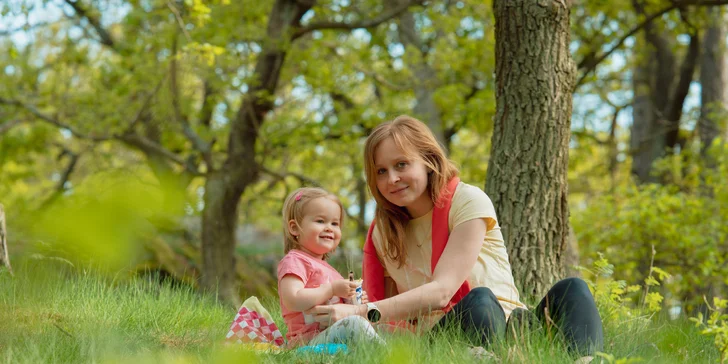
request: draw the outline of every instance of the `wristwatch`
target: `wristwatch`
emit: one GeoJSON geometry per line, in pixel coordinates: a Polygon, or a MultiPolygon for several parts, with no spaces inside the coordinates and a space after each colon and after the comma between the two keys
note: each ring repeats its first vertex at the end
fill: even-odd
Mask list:
{"type": "Polygon", "coordinates": [[[381,317],[381,313],[377,307],[374,303],[368,302],[370,303],[366,303],[367,307],[367,310],[366,317],[370,323],[375,323],[379,321],[381,317]]]}

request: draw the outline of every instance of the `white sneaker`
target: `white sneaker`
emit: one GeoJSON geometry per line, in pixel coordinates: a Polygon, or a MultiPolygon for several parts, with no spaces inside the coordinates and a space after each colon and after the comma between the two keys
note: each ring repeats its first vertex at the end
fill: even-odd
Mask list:
{"type": "Polygon", "coordinates": [[[475,347],[471,347],[469,348],[469,352],[472,357],[477,360],[483,360],[487,359],[499,361],[497,356],[493,353],[486,350],[482,347],[481,346],[477,346],[475,347]]]}

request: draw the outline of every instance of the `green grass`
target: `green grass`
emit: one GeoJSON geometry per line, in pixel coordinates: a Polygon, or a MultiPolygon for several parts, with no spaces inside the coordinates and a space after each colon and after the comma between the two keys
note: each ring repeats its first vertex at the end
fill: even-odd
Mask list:
{"type": "MultiPolygon", "coordinates": [[[[362,345],[350,348],[349,354],[332,356],[299,355],[291,350],[277,355],[252,352],[224,345],[223,340],[235,312],[233,308],[223,306],[212,299],[198,294],[188,287],[178,287],[149,280],[72,273],[67,269],[40,269],[41,264],[48,265],[48,261],[23,264],[12,278],[5,272],[0,272],[0,363],[83,363],[88,362],[111,363],[188,363],[307,362],[384,363],[477,362],[469,355],[465,338],[452,333],[432,338],[428,336],[386,336],[387,346],[362,345]]],[[[637,329],[613,324],[607,325],[605,351],[616,358],[638,358],[647,363],[715,362],[719,357],[711,338],[702,336],[686,321],[661,321],[637,329]]],[[[571,363],[574,359],[567,354],[558,340],[549,341],[544,333],[536,332],[519,339],[500,342],[490,348],[501,362],[571,363]]],[[[262,299],[284,331],[276,297],[262,299]]]]}

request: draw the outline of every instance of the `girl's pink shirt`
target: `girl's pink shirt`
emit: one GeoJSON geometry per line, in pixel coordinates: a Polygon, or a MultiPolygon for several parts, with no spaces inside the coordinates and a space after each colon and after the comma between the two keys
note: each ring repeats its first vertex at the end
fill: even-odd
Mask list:
{"type": "MultiPolygon", "coordinates": [[[[325,261],[312,256],[300,250],[294,249],[287,253],[285,257],[279,262],[277,269],[278,286],[285,275],[293,275],[299,278],[304,284],[304,288],[316,288],[323,284],[344,278],[338,272],[325,261]]],[[[303,313],[298,311],[292,311],[285,307],[281,298],[279,296],[279,301],[283,318],[288,330],[286,336],[290,345],[298,345],[306,343],[321,332],[318,323],[306,324],[303,313]]],[[[342,300],[335,296],[328,304],[340,303],[342,300]]]]}

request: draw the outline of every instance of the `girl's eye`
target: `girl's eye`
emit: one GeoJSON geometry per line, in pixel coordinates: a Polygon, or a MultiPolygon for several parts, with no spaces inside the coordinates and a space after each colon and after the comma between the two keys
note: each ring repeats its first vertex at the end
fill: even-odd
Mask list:
{"type": "Polygon", "coordinates": [[[324,220],[323,219],[319,219],[315,221],[318,223],[324,223],[324,220]]]}
{"type": "Polygon", "coordinates": [[[339,222],[333,222],[332,225],[335,226],[339,226],[339,222]]]}
{"type": "Polygon", "coordinates": [[[386,171],[386,169],[381,168],[379,169],[375,172],[379,175],[381,175],[385,173],[386,171]]]}

